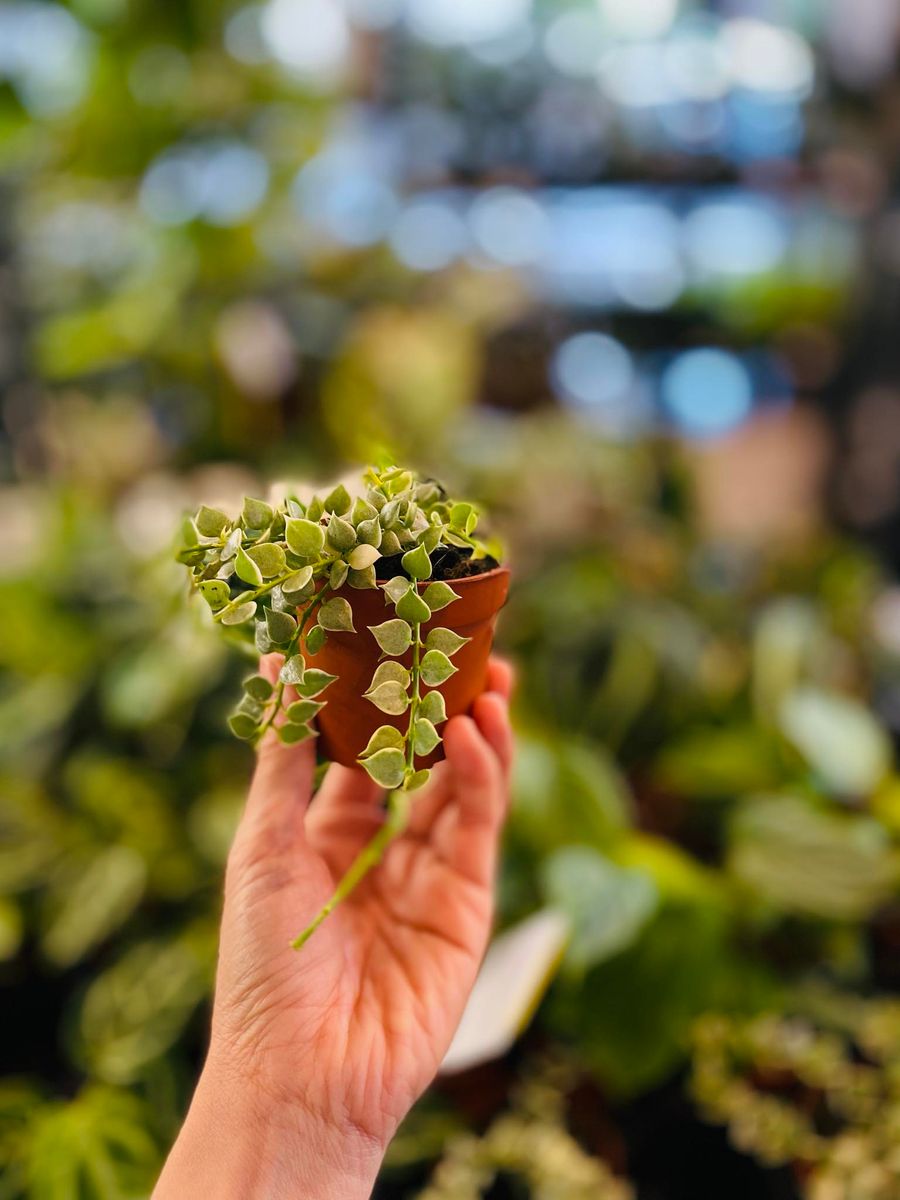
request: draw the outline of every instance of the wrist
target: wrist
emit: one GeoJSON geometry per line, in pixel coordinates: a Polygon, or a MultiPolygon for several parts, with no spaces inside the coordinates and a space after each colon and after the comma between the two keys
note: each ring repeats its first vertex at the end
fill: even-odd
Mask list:
{"type": "Polygon", "coordinates": [[[249,1082],[207,1063],[201,1076],[186,1119],[153,1194],[153,1200],[181,1200],[189,1194],[214,1196],[222,1200],[367,1200],[374,1186],[384,1149],[360,1132],[338,1128],[292,1104],[282,1103],[260,1092],[248,1094],[249,1082]]]}

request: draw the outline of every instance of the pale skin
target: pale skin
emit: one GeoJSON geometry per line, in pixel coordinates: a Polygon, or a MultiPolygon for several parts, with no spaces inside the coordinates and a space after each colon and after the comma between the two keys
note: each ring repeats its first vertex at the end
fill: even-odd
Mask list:
{"type": "MultiPolygon", "coordinates": [[[[159,1180],[153,1200],[206,1196],[221,1200],[342,1200],[370,1195],[385,1149],[408,1110],[432,1080],[456,1029],[487,943],[493,911],[493,886],[499,833],[507,807],[512,745],[507,706],[512,680],[509,665],[492,659],[486,689],[467,716],[453,717],[443,728],[446,761],[438,765],[425,788],[414,794],[409,827],[389,848],[383,861],[331,915],[299,953],[289,943],[321,907],[345,869],[382,823],[382,793],[363,771],[333,765],[312,799],[315,752],[311,743],[283,747],[271,731],[260,748],[257,767],[228,862],[210,1049],[188,1116],[159,1180]]],[[[261,671],[274,681],[282,659],[274,654],[262,659],[261,671]]]]}

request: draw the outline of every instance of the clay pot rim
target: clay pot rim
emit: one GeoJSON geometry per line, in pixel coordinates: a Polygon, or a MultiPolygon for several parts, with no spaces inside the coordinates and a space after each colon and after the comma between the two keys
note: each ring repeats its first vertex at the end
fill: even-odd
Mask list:
{"type": "MultiPolygon", "coordinates": [[[[455,579],[443,580],[437,580],[430,578],[425,580],[409,581],[415,582],[417,589],[424,588],[435,582],[445,582],[453,588],[466,586],[493,579],[501,575],[510,573],[510,568],[503,563],[488,571],[455,579]]],[[[380,578],[376,576],[376,586],[381,586],[391,580],[380,578]]]]}

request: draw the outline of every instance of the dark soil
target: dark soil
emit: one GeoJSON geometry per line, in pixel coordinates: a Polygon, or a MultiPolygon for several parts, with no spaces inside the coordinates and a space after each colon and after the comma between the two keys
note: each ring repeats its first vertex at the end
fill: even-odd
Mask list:
{"type": "MultiPolygon", "coordinates": [[[[499,564],[491,555],[474,561],[471,556],[471,550],[442,545],[431,554],[432,570],[431,580],[447,581],[479,575],[495,569],[499,564]]],[[[402,553],[384,557],[377,562],[379,580],[388,580],[398,575],[408,576],[401,563],[402,553]]]]}

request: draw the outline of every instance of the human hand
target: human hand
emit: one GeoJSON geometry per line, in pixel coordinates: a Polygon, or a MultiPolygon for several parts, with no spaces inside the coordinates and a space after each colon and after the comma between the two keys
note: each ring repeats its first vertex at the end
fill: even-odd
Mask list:
{"type": "MultiPolygon", "coordinates": [[[[512,671],[496,658],[490,664],[488,689],[474,704],[471,715],[452,718],[444,730],[445,761],[437,765],[427,786],[413,795],[409,826],[389,847],[382,862],[334,912],[299,953],[289,947],[293,937],[321,908],[345,870],[383,823],[382,792],[363,771],[332,765],[311,804],[315,754],[312,743],[284,747],[272,733],[264,740],[244,814],[229,858],[210,1052],[187,1120],[155,1193],[156,1200],[206,1192],[221,1200],[235,1198],[368,1196],[387,1145],[407,1111],[433,1078],[456,1029],[486,946],[493,911],[492,890],[499,831],[507,806],[512,743],[507,711],[512,671]]],[[[273,681],[282,660],[274,654],[263,659],[262,670],[273,681]]]]}

